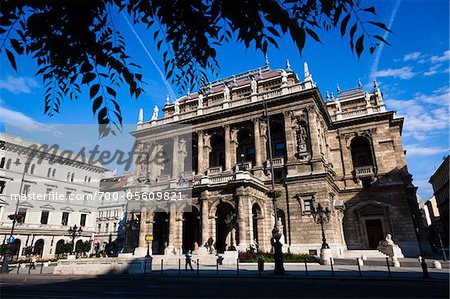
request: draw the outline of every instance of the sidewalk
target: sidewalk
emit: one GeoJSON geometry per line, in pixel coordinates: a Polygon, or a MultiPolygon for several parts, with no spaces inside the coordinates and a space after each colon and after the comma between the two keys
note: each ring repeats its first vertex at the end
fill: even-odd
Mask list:
{"type": "MultiPolygon", "coordinates": [[[[307,272],[304,263],[284,263],[286,274],[282,277],[293,278],[305,278],[356,279],[407,279],[422,280],[423,276],[422,269],[417,267],[410,267],[390,268],[391,273],[389,274],[387,266],[361,266],[359,270],[357,265],[334,265],[333,268],[329,265],[322,265],[311,263],[307,263],[307,272]]],[[[193,263],[194,270],[185,270],[183,264],[180,270],[177,265],[163,265],[162,272],[160,265],[153,264],[153,270],[146,274],[133,274],[133,276],[145,275],[160,276],[200,276],[204,277],[208,276],[235,277],[262,277],[267,278],[274,277],[273,273],[274,263],[265,263],[264,271],[259,274],[256,263],[240,263],[239,266],[235,265],[218,265],[199,265],[197,271],[197,265],[193,263]]],[[[40,276],[48,276],[62,277],[52,274],[55,266],[43,267],[42,274],[39,266],[34,270],[28,272],[29,268],[20,268],[19,275],[14,268],[9,274],[0,276],[3,279],[9,276],[31,277],[40,276]]],[[[432,268],[428,268],[430,280],[449,281],[449,269],[443,269],[440,270],[432,268]]]]}

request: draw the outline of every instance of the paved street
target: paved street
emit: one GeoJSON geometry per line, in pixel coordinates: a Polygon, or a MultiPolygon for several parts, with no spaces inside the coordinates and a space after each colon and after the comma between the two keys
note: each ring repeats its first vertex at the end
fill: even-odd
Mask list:
{"type": "Polygon", "coordinates": [[[76,277],[41,275],[6,275],[1,277],[1,298],[143,298],[258,298],[350,298],[448,298],[448,281],[436,280],[426,281],[413,279],[405,280],[395,279],[353,278],[288,277],[278,278],[266,276],[258,277],[233,277],[229,276],[209,277],[193,277],[125,275],[117,276],[85,277],[76,277]]]}

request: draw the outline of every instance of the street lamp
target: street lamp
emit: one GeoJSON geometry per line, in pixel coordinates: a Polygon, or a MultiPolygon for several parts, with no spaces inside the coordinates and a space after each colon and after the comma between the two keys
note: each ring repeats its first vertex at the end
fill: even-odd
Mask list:
{"type": "Polygon", "coordinates": [[[68,231],[70,237],[71,235],[72,241],[72,250],[71,254],[74,255],[75,253],[75,239],[76,237],[81,235],[82,231],[83,231],[81,227],[77,227],[77,225],[73,225],[75,226],[69,228],[68,231]]]}
{"type": "MultiPolygon", "coordinates": [[[[17,199],[15,210],[14,214],[7,217],[12,220],[12,224],[9,238],[7,240],[7,246],[3,261],[2,268],[2,273],[9,273],[9,262],[11,258],[11,254],[14,241],[14,237],[13,236],[16,223],[22,218],[18,213],[19,209],[20,200],[23,190],[22,191],[23,186],[24,178],[26,171],[30,164],[30,160],[29,159],[24,163],[24,168],[23,168],[21,181],[19,189],[19,195],[20,195],[17,199]]],[[[19,156],[14,163],[18,167],[22,163],[19,154],[19,156]]]]}
{"type": "Polygon", "coordinates": [[[264,101],[264,113],[263,117],[267,122],[267,131],[268,139],[269,155],[271,178],[271,188],[272,188],[268,194],[272,198],[274,218],[275,218],[274,225],[272,232],[271,244],[274,249],[274,260],[275,264],[274,273],[276,275],[284,275],[285,271],[283,263],[282,243],[280,241],[281,237],[281,233],[277,223],[278,217],[277,198],[280,194],[275,189],[274,174],[273,161],[272,144],[270,122],[266,101],[264,101]]]}
{"type": "Polygon", "coordinates": [[[319,203],[316,209],[313,206],[311,213],[314,219],[315,223],[320,224],[321,228],[322,238],[322,245],[321,249],[330,249],[329,245],[327,243],[324,228],[324,224],[329,222],[331,212],[328,207],[323,208],[321,204],[319,203]]]}

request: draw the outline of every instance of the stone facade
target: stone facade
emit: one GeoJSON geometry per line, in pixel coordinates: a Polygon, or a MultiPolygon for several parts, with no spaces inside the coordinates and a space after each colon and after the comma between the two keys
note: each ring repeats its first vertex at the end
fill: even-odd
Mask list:
{"type": "Polygon", "coordinates": [[[46,258],[52,258],[62,254],[61,250],[62,244],[73,242],[67,230],[75,225],[81,226],[83,231],[75,240],[75,244],[89,240],[94,237],[97,211],[97,203],[95,196],[99,189],[100,178],[106,170],[98,164],[90,164],[78,159],[73,159],[63,155],[61,150],[53,151],[50,146],[47,150],[40,144],[18,137],[0,133],[0,243],[5,244],[11,235],[12,221],[9,216],[19,214],[23,216],[14,228],[13,256],[20,258],[25,255],[24,248],[31,246],[36,255],[46,258]]]}
{"type": "Polygon", "coordinates": [[[449,245],[449,162],[450,156],[446,156],[441,164],[434,174],[430,178],[429,182],[432,184],[433,188],[434,196],[436,199],[437,206],[439,213],[438,224],[440,233],[442,236],[442,241],[447,248],[449,245]]]}
{"type": "Polygon", "coordinates": [[[240,250],[246,250],[256,242],[260,251],[271,251],[271,232],[276,222],[282,233],[283,251],[318,254],[322,241],[320,225],[315,223],[311,211],[319,204],[332,210],[330,221],[324,225],[326,237],[334,256],[344,256],[348,250],[376,249],[379,242],[389,233],[406,255],[417,254],[417,243],[411,213],[417,213],[416,190],[407,169],[401,139],[403,119],[396,117],[395,112],[387,111],[380,90],[375,81],[373,91],[365,92],[361,85],[351,90],[338,92],[336,98],[327,92],[327,97],[323,99],[305,62],[302,82],[287,64],[286,69],[272,70],[267,66],[203,85],[199,92],[187,95],[171,103],[167,99],[163,118],[144,121],[142,112],[134,135],[138,144],[149,145],[159,144],[165,154],[174,161],[188,155],[179,149],[179,130],[171,129],[176,124],[186,124],[190,131],[187,138],[192,144],[192,157],[186,158],[192,162],[192,169],[171,167],[148,158],[147,154],[141,155],[135,168],[135,183],[132,189],[137,193],[189,189],[193,212],[184,212],[172,206],[161,209],[152,202],[130,201],[127,212],[140,218],[140,238],[137,247],[146,247],[144,235],[153,235],[152,248],[154,254],[175,254],[204,245],[212,237],[216,251],[222,252],[235,245],[240,250]],[[280,193],[276,203],[278,219],[274,218],[273,204],[267,193],[272,187],[272,166],[275,189],[280,193]]]}

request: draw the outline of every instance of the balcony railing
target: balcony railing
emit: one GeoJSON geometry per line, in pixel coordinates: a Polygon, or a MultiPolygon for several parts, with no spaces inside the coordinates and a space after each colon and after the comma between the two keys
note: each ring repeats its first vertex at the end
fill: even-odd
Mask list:
{"type": "MultiPolygon", "coordinates": [[[[272,159],[274,168],[280,167],[284,166],[284,158],[282,157],[276,157],[272,159]]],[[[271,167],[270,160],[268,160],[265,162],[266,168],[270,168],[271,167]]]]}
{"type": "Polygon", "coordinates": [[[222,166],[218,166],[216,167],[212,167],[208,168],[207,173],[207,175],[211,175],[220,174],[222,171],[222,166]]]}
{"type": "Polygon", "coordinates": [[[370,166],[364,166],[356,167],[354,168],[355,176],[360,177],[366,177],[373,176],[374,174],[374,168],[371,164],[370,166]]]}

